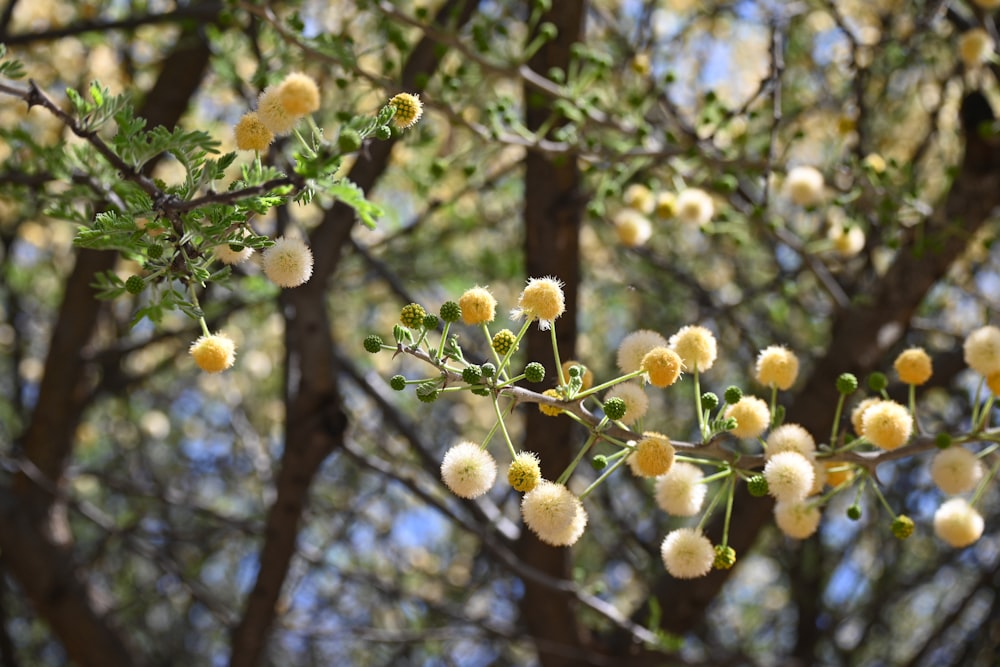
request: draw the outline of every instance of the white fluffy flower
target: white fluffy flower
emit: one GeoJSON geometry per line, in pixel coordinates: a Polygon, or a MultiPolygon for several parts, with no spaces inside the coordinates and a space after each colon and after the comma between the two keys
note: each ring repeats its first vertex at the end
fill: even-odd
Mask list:
{"type": "Polygon", "coordinates": [[[638,384],[633,382],[624,382],[616,385],[606,393],[605,399],[616,397],[620,398],[625,402],[626,408],[625,414],[621,421],[627,425],[633,425],[643,418],[647,412],[649,404],[649,399],[642,387],[638,384]]]}
{"type": "Polygon", "coordinates": [[[661,334],[650,330],[637,330],[625,336],[618,347],[617,354],[617,364],[620,371],[624,374],[631,373],[639,369],[644,356],[655,347],[668,347],[668,342],[661,334]]]}
{"type": "Polygon", "coordinates": [[[971,451],[959,446],[953,446],[936,453],[931,465],[931,477],[940,490],[947,494],[958,494],[971,490],[976,487],[985,473],[981,463],[971,451]]]}
{"type": "Polygon", "coordinates": [[[795,451],[809,458],[814,457],[816,450],[816,444],[814,439],[808,431],[799,424],[787,423],[773,429],[766,440],[767,447],[765,455],[769,459],[776,454],[785,451],[795,451]]]}
{"type": "Polygon", "coordinates": [[[669,339],[669,347],[679,355],[684,363],[686,370],[693,372],[696,367],[699,372],[709,371],[717,358],[717,343],[713,333],[705,327],[693,325],[688,325],[683,327],[669,339]]]}
{"type": "Polygon", "coordinates": [[[813,486],[815,479],[815,473],[812,462],[797,451],[783,451],[770,457],[764,467],[763,474],[768,483],[769,493],[776,499],[780,501],[797,501],[806,498],[813,486]]]}
{"type": "Polygon", "coordinates": [[[706,575],[710,571],[715,558],[715,551],[710,541],[698,530],[690,528],[680,528],[668,533],[661,545],[661,555],[667,571],[673,576],[680,579],[687,579],[700,577],[706,575]]]}
{"type": "Polygon", "coordinates": [[[853,257],[860,253],[865,246],[866,236],[863,229],[858,224],[852,224],[848,226],[841,224],[833,224],[828,231],[828,238],[832,243],[834,250],[841,256],[845,258],[853,257]]]}
{"type": "Polygon", "coordinates": [[[493,486],[497,472],[497,466],[492,456],[475,443],[466,441],[452,447],[446,452],[441,465],[441,477],[445,484],[457,495],[464,498],[473,498],[483,495],[493,486]]]}
{"type": "Polygon", "coordinates": [[[815,205],[820,201],[823,195],[824,183],[824,177],[818,170],[810,166],[798,166],[789,171],[785,181],[784,188],[787,195],[795,204],[806,207],[815,205]]]}
{"type": "Polygon", "coordinates": [[[640,212],[631,208],[624,208],[617,212],[612,220],[617,236],[622,245],[631,248],[640,247],[648,241],[652,233],[652,225],[648,218],[640,212]]]}
{"type": "Polygon", "coordinates": [[[785,535],[797,539],[806,539],[816,532],[821,518],[819,510],[808,501],[798,500],[800,501],[780,501],[775,504],[774,511],[775,520],[779,528],[785,535]]]}
{"type": "Polygon", "coordinates": [[[218,244],[213,249],[213,255],[220,261],[226,264],[233,265],[239,264],[249,259],[254,252],[253,248],[245,247],[238,251],[233,250],[229,244],[218,244]]]}
{"type": "Polygon", "coordinates": [[[667,473],[656,478],[655,487],[655,499],[660,508],[674,516],[684,517],[695,516],[701,510],[707,491],[707,484],[701,483],[704,478],[704,473],[699,467],[690,463],[680,461],[674,463],[667,473]]]}
{"type": "Polygon", "coordinates": [[[964,343],[963,347],[965,363],[982,377],[988,377],[1000,371],[1000,328],[992,325],[988,325],[975,330],[969,334],[964,343]]]}
{"type": "Polygon", "coordinates": [[[301,239],[281,237],[275,240],[275,244],[264,251],[262,257],[262,263],[265,274],[271,281],[282,287],[296,287],[307,282],[312,274],[313,266],[313,256],[309,247],[301,239]]]}
{"type": "Polygon", "coordinates": [[[544,542],[554,546],[569,546],[575,543],[582,534],[587,522],[587,515],[580,500],[562,484],[557,484],[543,479],[533,490],[524,495],[521,505],[521,512],[526,525],[544,542]]]}
{"type": "Polygon", "coordinates": [[[703,190],[696,188],[688,188],[679,194],[675,203],[675,216],[683,222],[700,227],[706,225],[714,215],[714,204],[710,195],[703,190]]]}
{"type": "Polygon", "coordinates": [[[977,510],[970,506],[964,498],[952,498],[943,503],[935,513],[933,522],[936,535],[953,547],[960,548],[968,546],[976,542],[982,535],[984,528],[984,519],[977,510]]]}

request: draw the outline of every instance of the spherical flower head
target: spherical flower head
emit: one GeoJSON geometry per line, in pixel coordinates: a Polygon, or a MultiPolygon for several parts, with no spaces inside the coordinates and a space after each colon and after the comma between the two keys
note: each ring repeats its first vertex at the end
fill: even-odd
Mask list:
{"type": "Polygon", "coordinates": [[[795,501],[802,500],[807,497],[812,489],[815,479],[815,473],[812,462],[797,451],[784,451],[771,456],[765,465],[763,474],[768,483],[769,493],[778,501],[795,501]]]}
{"type": "Polygon", "coordinates": [[[281,287],[292,288],[303,284],[310,279],[313,269],[313,255],[308,245],[301,240],[296,238],[279,237],[272,246],[266,249],[262,255],[262,264],[265,275],[273,282],[281,287]]]}
{"type": "Polygon", "coordinates": [[[526,493],[534,489],[541,480],[540,463],[538,456],[532,452],[520,451],[514,457],[508,469],[508,483],[517,491],[526,493]]]}
{"type": "Polygon", "coordinates": [[[815,206],[822,199],[824,187],[824,177],[818,170],[810,166],[798,166],[789,171],[785,181],[784,188],[787,195],[795,204],[805,207],[815,206]]]}
{"type": "Polygon", "coordinates": [[[679,194],[674,205],[675,215],[678,220],[691,225],[701,227],[709,223],[714,215],[714,204],[710,195],[703,190],[696,188],[688,188],[679,194]]]}
{"type": "Polygon", "coordinates": [[[656,478],[654,489],[654,495],[658,506],[670,515],[681,517],[688,517],[697,515],[701,510],[708,488],[702,481],[704,477],[703,471],[697,466],[687,462],[677,461],[671,467],[668,472],[656,478]]]}
{"type": "Polygon", "coordinates": [[[651,350],[657,347],[668,347],[668,340],[655,331],[642,329],[632,332],[625,336],[619,345],[617,352],[617,365],[622,374],[628,374],[638,370],[645,355],[651,350]]]}
{"type": "Polygon", "coordinates": [[[906,407],[895,402],[883,400],[867,409],[864,413],[862,420],[862,425],[864,436],[869,442],[885,450],[893,450],[906,443],[912,434],[913,426],[912,416],[906,407]]]}
{"type": "Polygon", "coordinates": [[[570,370],[574,365],[583,369],[581,376],[582,383],[581,390],[586,390],[593,386],[594,376],[593,372],[583,364],[576,360],[566,360],[562,365],[563,375],[568,381],[570,377],[570,370]]]}
{"type": "Polygon", "coordinates": [[[617,212],[612,219],[616,234],[621,244],[629,248],[635,248],[644,245],[652,235],[652,226],[648,218],[640,212],[630,208],[626,208],[617,212]]]}
{"type": "Polygon", "coordinates": [[[863,418],[868,409],[879,403],[883,399],[876,397],[870,397],[861,401],[853,410],[850,417],[853,429],[856,435],[860,436],[864,436],[864,427],[863,418]]]}
{"type": "Polygon", "coordinates": [[[284,135],[291,131],[300,117],[289,113],[282,103],[279,91],[279,86],[268,86],[261,94],[258,99],[257,114],[260,121],[273,135],[284,135]]]}
{"type": "Polygon", "coordinates": [[[831,487],[837,487],[853,479],[854,475],[854,465],[844,462],[827,461],[823,464],[826,469],[826,482],[831,487]]]}
{"type": "Polygon", "coordinates": [[[463,322],[468,325],[477,325],[492,322],[495,317],[497,301],[486,287],[477,287],[464,291],[458,302],[461,309],[461,314],[463,322]]]}
{"type": "Polygon", "coordinates": [[[238,250],[233,250],[229,243],[216,245],[213,249],[213,254],[217,259],[225,264],[234,265],[247,261],[253,255],[254,249],[245,246],[238,250]]]}
{"type": "Polygon", "coordinates": [[[935,534],[951,546],[957,548],[963,548],[976,542],[982,535],[984,528],[984,521],[979,512],[975,509],[963,498],[953,498],[944,502],[935,513],[933,521],[935,534]]]}
{"type": "Polygon", "coordinates": [[[796,355],[785,347],[778,345],[772,345],[761,351],[756,359],[756,379],[760,384],[770,387],[776,387],[781,390],[788,390],[796,380],[799,369],[799,361],[796,355]]]}
{"type": "Polygon", "coordinates": [[[654,213],[656,217],[662,220],[673,218],[676,214],[677,197],[674,193],[666,191],[660,191],[655,196],[654,213]]]}
{"type": "Polygon", "coordinates": [[[734,404],[728,406],[723,414],[726,419],[734,418],[738,424],[730,431],[737,438],[751,439],[756,438],[764,432],[770,422],[770,411],[767,403],[758,397],[744,396],[734,404]]]}
{"type": "Polygon", "coordinates": [[[924,349],[919,347],[914,347],[901,352],[894,362],[894,369],[902,382],[912,385],[921,385],[927,382],[932,376],[932,362],[930,357],[924,349]]]}
{"type": "Polygon", "coordinates": [[[635,424],[644,417],[648,410],[649,399],[642,387],[638,383],[628,382],[617,384],[606,393],[605,400],[616,397],[621,399],[625,402],[626,408],[625,414],[621,421],[627,425],[635,424]]]}
{"type": "Polygon", "coordinates": [[[969,334],[963,345],[964,359],[968,366],[977,373],[984,377],[988,377],[996,373],[1000,373],[1000,328],[992,325],[988,325],[975,330],[969,334]]]}
{"type": "Polygon", "coordinates": [[[502,358],[516,348],[516,337],[514,333],[508,329],[499,330],[493,337],[492,342],[492,347],[502,358]]]}
{"type": "Polygon", "coordinates": [[[970,451],[960,446],[952,446],[937,453],[932,461],[931,468],[931,477],[936,486],[944,493],[953,495],[969,491],[976,487],[984,475],[984,468],[979,459],[970,451]]]}
{"type": "Polygon", "coordinates": [[[848,225],[838,224],[833,224],[828,231],[828,239],[832,242],[833,248],[842,258],[850,258],[859,254],[864,248],[866,241],[866,236],[861,227],[855,224],[848,225]]]}
{"type": "Polygon", "coordinates": [[[492,456],[477,444],[466,441],[453,446],[446,452],[441,465],[441,477],[448,488],[459,497],[470,499],[483,495],[493,486],[497,472],[497,466],[492,456]]]}
{"type": "Polygon", "coordinates": [[[765,454],[767,458],[784,451],[795,451],[808,458],[812,458],[816,452],[816,444],[814,439],[808,431],[799,424],[791,423],[785,423],[772,430],[766,441],[767,446],[765,454]]]}
{"type": "Polygon", "coordinates": [[[216,373],[228,369],[235,363],[235,343],[227,336],[221,333],[200,336],[190,347],[189,352],[200,369],[210,373],[216,373]]]}
{"type": "Polygon", "coordinates": [[[912,519],[905,515],[900,515],[895,517],[891,525],[891,531],[894,536],[901,540],[905,540],[913,534],[914,530],[914,523],[912,519]]]}
{"type": "Polygon", "coordinates": [[[987,31],[979,26],[965,32],[958,38],[958,55],[967,69],[974,69],[987,62],[994,51],[995,45],[993,40],[987,31]]]}
{"type": "Polygon", "coordinates": [[[645,185],[640,183],[635,183],[627,186],[623,194],[623,203],[628,207],[635,211],[647,215],[653,212],[655,201],[652,191],[645,185]]]}
{"type": "Polygon", "coordinates": [[[538,536],[540,540],[553,546],[569,546],[576,542],[582,534],[587,522],[587,515],[579,499],[563,485],[541,479],[535,487],[522,498],[521,513],[528,528],[538,536]]]}
{"type": "Polygon", "coordinates": [[[720,570],[729,570],[736,564],[736,552],[732,547],[719,545],[715,545],[714,549],[716,553],[713,565],[714,568],[720,570]]]}
{"type": "Polygon", "coordinates": [[[512,317],[516,320],[524,317],[530,320],[538,319],[542,329],[547,329],[549,325],[565,311],[565,298],[561,281],[550,277],[543,278],[531,278],[519,297],[518,306],[512,313],[512,317]]]}
{"type": "Polygon", "coordinates": [[[656,387],[663,388],[674,384],[680,376],[683,363],[680,356],[672,350],[666,347],[656,347],[645,354],[640,364],[640,369],[644,371],[650,383],[656,387]]]}
{"type": "Polygon", "coordinates": [[[680,528],[668,533],[661,545],[661,556],[667,571],[672,576],[679,579],[690,579],[704,576],[711,570],[716,554],[712,544],[699,530],[690,528],[680,528]]]}
{"type": "Polygon", "coordinates": [[[411,127],[417,123],[421,117],[423,112],[423,104],[418,95],[407,93],[399,93],[390,99],[388,105],[394,108],[395,112],[392,118],[392,124],[399,129],[405,129],[411,127]]]}
{"type": "MultiPolygon", "coordinates": [[[[540,403],[538,405],[540,412],[548,416],[558,416],[563,410],[560,408],[540,403]]],[[[563,398],[555,388],[552,389],[548,389],[541,393],[546,396],[559,400],[563,398]]]]}
{"type": "Polygon", "coordinates": [[[404,306],[401,310],[399,322],[404,326],[411,329],[418,330],[422,328],[424,319],[427,313],[425,309],[419,304],[415,303],[411,303],[404,306]]]}
{"type": "Polygon", "coordinates": [[[666,474],[671,468],[674,462],[675,451],[667,436],[653,432],[646,432],[636,445],[633,455],[634,469],[640,476],[649,477],[655,477],[666,474]]]}
{"type": "Polygon", "coordinates": [[[238,150],[257,151],[265,151],[274,139],[274,134],[261,120],[257,112],[251,111],[242,116],[234,127],[234,136],[238,150]]]}
{"type": "Polygon", "coordinates": [[[685,368],[691,371],[696,370],[702,372],[709,370],[713,365],[717,357],[717,344],[713,333],[706,327],[690,325],[683,327],[669,339],[668,344],[681,358],[685,368]]]}
{"type": "Polygon", "coordinates": [[[807,501],[800,500],[796,501],[780,501],[775,504],[774,511],[775,519],[779,529],[786,535],[795,539],[806,539],[815,533],[818,528],[821,516],[819,509],[807,501]]]}
{"type": "Polygon", "coordinates": [[[316,111],[320,108],[320,92],[315,80],[305,74],[298,72],[288,74],[277,88],[278,98],[286,113],[294,117],[299,118],[316,111]]]}

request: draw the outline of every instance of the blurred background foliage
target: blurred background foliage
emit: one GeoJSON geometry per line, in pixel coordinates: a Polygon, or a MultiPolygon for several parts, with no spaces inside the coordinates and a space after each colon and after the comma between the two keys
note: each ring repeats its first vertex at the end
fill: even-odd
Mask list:
{"type": "MultiPolygon", "coordinates": [[[[319,81],[324,100],[315,120],[331,137],[354,116],[373,113],[408,80],[421,91],[426,117],[398,141],[367,194],[388,211],[375,231],[355,224],[336,246],[312,247],[334,267],[321,286],[346,432],[317,470],[258,665],[993,665],[1000,634],[996,488],[982,502],[987,534],[974,547],[956,552],[935,539],[928,525],[941,496],[927,475],[928,454],[884,465],[878,472],[889,504],[915,518],[918,532],[904,543],[890,535],[887,515],[868,495],[860,522],[843,517],[853,492],[833,499],[818,535],[800,543],[784,538],[767,522],[727,579],[654,647],[616,641],[621,624],[577,598],[581,590],[658,631],[659,541],[676,522],[657,510],[646,482],[621,473],[587,501],[590,523],[565,572],[575,587],[547,592],[577,618],[577,644],[567,646],[522,622],[526,564],[511,550],[520,532],[517,496],[501,483],[481,502],[460,501],[446,492],[437,475],[441,455],[458,439],[478,440],[493,423],[488,404],[465,394],[428,405],[389,390],[386,377],[428,373],[411,359],[366,356],[359,343],[369,331],[388,336],[403,304],[418,300],[431,311],[473,285],[490,285],[505,318],[527,277],[523,236],[526,155],[579,166],[581,211],[576,357],[603,379],[614,375],[615,348],[625,333],[642,327],[669,335],[685,324],[701,323],[716,332],[723,353],[701,386],[721,393],[730,383],[767,397],[751,380],[754,355],[767,344],[783,343],[801,355],[805,378],[832,344],[832,318],[873,296],[899,254],[935,253],[940,240],[927,223],[951,191],[964,151],[958,109],[966,92],[977,89],[998,104],[994,63],[963,64],[956,46],[962,32],[980,25],[996,38],[994,15],[971,2],[919,0],[593,0],[583,3],[585,22],[564,66],[536,72],[526,62],[550,41],[566,2],[313,1],[279,2],[6,0],[0,20],[0,37],[41,89],[57,99],[96,80],[140,104],[155,86],[171,86],[167,55],[193,40],[208,45],[209,65],[194,94],[182,101],[181,127],[207,131],[232,150],[231,127],[266,85],[300,69],[319,81]],[[671,196],[693,186],[710,193],[717,213],[703,229],[651,212],[652,237],[639,249],[620,244],[613,221],[634,183],[671,196]],[[814,165],[827,179],[823,203],[803,209],[783,194],[783,176],[795,165],[814,165]],[[835,225],[860,227],[866,244],[855,254],[838,253],[827,233],[835,225]],[[553,112],[547,134],[527,129],[524,102],[540,95],[553,112]],[[423,39],[437,64],[413,58],[423,39]]],[[[41,382],[62,372],[54,340],[80,362],[76,398],[82,408],[57,485],[67,534],[51,538],[87,591],[87,602],[130,649],[137,665],[238,665],[232,638],[260,570],[266,517],[276,498],[276,472],[288,447],[286,417],[307,357],[287,339],[294,308],[250,265],[201,297],[213,329],[224,329],[238,344],[236,367],[218,376],[200,373],[185,353],[198,328],[182,315],[128,326],[142,295],[102,304],[86,339],[55,340],[68,282],[76,280],[75,225],[44,214],[54,196],[93,212],[94,194],[48,170],[76,139],[51,115],[10,97],[0,99],[0,430],[5,486],[14,488],[29,426],[63,409],[39,402],[41,382]]],[[[926,429],[957,431],[966,426],[975,383],[961,365],[961,341],[971,329],[996,320],[1000,297],[995,217],[964,231],[965,220],[947,221],[966,249],[927,293],[903,331],[866,333],[890,338],[869,370],[889,372],[895,353],[909,345],[924,345],[935,359],[936,377],[920,396],[926,429]]],[[[0,657],[5,665],[89,664],[27,595],[0,551],[0,657]]],[[[688,440],[696,430],[689,379],[654,397],[655,429],[688,440]]],[[[254,222],[262,234],[320,230],[334,206],[320,199],[308,206],[288,205],[254,222]]],[[[475,331],[458,327],[468,357],[486,357],[475,331]]],[[[182,168],[166,155],[153,175],[170,182],[182,168]]],[[[805,380],[785,396],[793,422],[805,380]]],[[[140,268],[121,258],[113,267],[124,278],[140,268]]],[[[519,423],[527,405],[510,422],[515,439],[529,437],[519,423]]],[[[342,169],[371,161],[367,145],[342,169]]],[[[268,158],[281,165],[286,147],[279,143],[268,158]]],[[[842,371],[865,366],[857,359],[842,359],[842,371]]]]}

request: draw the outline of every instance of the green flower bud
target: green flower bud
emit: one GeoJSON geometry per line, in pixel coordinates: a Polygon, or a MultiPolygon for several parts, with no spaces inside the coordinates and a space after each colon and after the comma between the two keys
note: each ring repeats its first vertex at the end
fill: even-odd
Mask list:
{"type": "Polygon", "coordinates": [[[451,323],[458,321],[461,317],[461,308],[455,301],[448,301],[443,303],[439,311],[439,314],[442,320],[446,322],[451,323]]]}
{"type": "Polygon", "coordinates": [[[397,391],[401,391],[405,389],[406,385],[406,378],[402,375],[397,375],[391,376],[389,383],[391,388],[397,391]]]}
{"type": "Polygon", "coordinates": [[[940,449],[946,449],[950,447],[952,439],[949,433],[942,432],[938,434],[935,438],[935,446],[940,449]]]}
{"type": "Polygon", "coordinates": [[[462,375],[463,381],[471,385],[478,384],[482,376],[482,372],[481,367],[474,365],[463,368],[462,375]]]}
{"type": "Polygon", "coordinates": [[[862,515],[861,507],[856,504],[850,505],[847,510],[847,516],[850,520],[855,521],[859,520],[862,515]]]}
{"type": "Polygon", "coordinates": [[[481,373],[483,377],[487,378],[491,378],[495,376],[496,372],[496,367],[493,363],[487,362],[481,365],[481,373]]]}
{"type": "Polygon", "coordinates": [[[701,400],[703,409],[711,411],[717,409],[719,402],[718,396],[712,392],[706,392],[702,394],[701,400]]]}
{"type": "Polygon", "coordinates": [[[882,372],[873,372],[868,378],[868,387],[874,392],[881,392],[887,387],[888,383],[887,377],[882,372]]]}
{"type": "Polygon", "coordinates": [[[377,334],[372,334],[365,337],[363,344],[366,351],[373,354],[380,352],[383,341],[377,334]]]}
{"type": "Polygon", "coordinates": [[[604,412],[609,419],[616,420],[622,419],[626,413],[626,403],[621,397],[611,397],[604,402],[604,412]]]}
{"type": "Polygon", "coordinates": [[[596,470],[603,470],[607,465],[607,457],[604,455],[596,455],[592,457],[591,462],[592,467],[596,470]]]}
{"type": "Polygon", "coordinates": [[[362,144],[362,138],[359,132],[350,128],[342,128],[338,140],[338,146],[341,152],[346,153],[351,153],[359,150],[362,144]]]}
{"type": "Polygon", "coordinates": [[[423,307],[415,303],[411,303],[401,309],[400,321],[406,328],[417,330],[423,326],[424,319],[427,313],[423,307]]]}
{"type": "Polygon", "coordinates": [[[512,349],[516,349],[516,336],[508,329],[503,329],[495,334],[492,341],[493,349],[502,357],[507,355],[512,349]]]}
{"type": "Polygon", "coordinates": [[[901,540],[905,540],[913,534],[914,528],[914,522],[907,516],[901,514],[894,519],[891,526],[891,531],[894,536],[901,540]]]}
{"type": "Polygon", "coordinates": [[[729,386],[724,393],[724,398],[727,404],[732,405],[737,403],[742,398],[743,394],[742,390],[736,386],[729,386]]]}
{"type": "Polygon", "coordinates": [[[417,386],[416,393],[419,400],[425,403],[432,403],[437,399],[440,392],[436,383],[432,382],[426,382],[417,386]]]}
{"type": "Polygon", "coordinates": [[[154,245],[150,245],[146,250],[147,257],[151,259],[158,259],[162,257],[164,253],[164,247],[158,243],[154,245]]]}
{"type": "Polygon", "coordinates": [[[545,370],[543,365],[538,362],[531,362],[524,368],[525,379],[529,382],[534,383],[543,382],[545,375],[545,370]]]}
{"type": "Polygon", "coordinates": [[[768,482],[762,475],[758,474],[751,477],[747,480],[747,487],[751,496],[756,497],[762,497],[768,494],[768,482]]]}
{"type": "Polygon", "coordinates": [[[125,282],[125,288],[128,293],[135,295],[139,294],[144,290],[145,284],[143,278],[137,275],[131,275],[125,282]]]}
{"type": "Polygon", "coordinates": [[[429,330],[435,330],[438,326],[439,320],[437,316],[432,314],[426,314],[423,319],[423,328],[429,330]]]}
{"type": "Polygon", "coordinates": [[[839,393],[846,396],[857,390],[858,386],[858,381],[856,376],[850,373],[843,373],[836,379],[836,387],[839,393]]]}
{"type": "Polygon", "coordinates": [[[732,568],[736,561],[736,552],[732,547],[720,545],[715,545],[715,558],[713,564],[713,568],[721,570],[727,570],[732,568]]]}
{"type": "Polygon", "coordinates": [[[386,140],[390,139],[392,135],[392,131],[390,127],[384,125],[378,126],[375,130],[375,134],[376,138],[382,140],[386,140]]]}

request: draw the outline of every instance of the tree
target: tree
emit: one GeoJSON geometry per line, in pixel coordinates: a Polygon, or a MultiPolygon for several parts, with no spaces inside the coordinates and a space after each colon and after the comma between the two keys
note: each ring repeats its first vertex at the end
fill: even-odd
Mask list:
{"type": "Polygon", "coordinates": [[[12,2],[0,16],[3,163],[0,191],[3,268],[3,475],[0,481],[1,655],[5,664],[618,664],[993,664],[993,647],[980,638],[997,624],[996,431],[991,426],[1000,352],[995,349],[997,159],[993,156],[994,14],[989,2],[544,2],[189,3],[175,7],[12,2]],[[762,398],[767,440],[784,424],[799,424],[819,448],[785,458],[791,470],[850,472],[853,478],[822,490],[819,531],[801,540],[750,487],[782,493],[773,438],[769,456],[746,430],[753,412],[726,411],[742,395],[762,398]],[[583,496],[586,530],[562,541],[521,516],[522,496],[505,481],[509,449],[537,453],[541,476],[583,496]],[[655,483],[622,464],[649,439],[649,450],[694,460],[711,479],[695,518],[671,517],[658,507],[655,483]],[[501,480],[460,498],[441,462],[457,443],[487,441],[501,480]],[[663,538],[700,523],[719,566],[704,577],[680,578],[663,563],[663,538]],[[986,521],[974,546],[955,550],[934,534],[934,514],[959,489],[986,521]],[[635,404],[586,391],[587,371],[597,386],[632,372],[650,403],[646,418],[633,421],[635,404]],[[641,328],[674,340],[630,371],[615,358],[623,338],[641,328]],[[888,398],[878,414],[914,429],[890,443],[854,409],[861,395],[888,398]],[[448,305],[474,286],[489,286],[492,315],[471,326],[448,305]],[[802,369],[786,378],[754,367],[791,351],[802,369]],[[539,315],[523,285],[562,297],[554,317],[539,315]],[[650,365],[675,358],[686,372],[661,383],[650,365]],[[710,339],[719,352],[699,370],[692,363],[710,339]]]}

